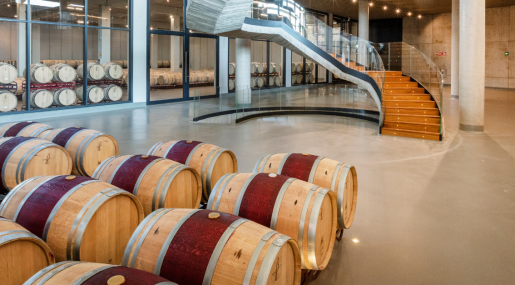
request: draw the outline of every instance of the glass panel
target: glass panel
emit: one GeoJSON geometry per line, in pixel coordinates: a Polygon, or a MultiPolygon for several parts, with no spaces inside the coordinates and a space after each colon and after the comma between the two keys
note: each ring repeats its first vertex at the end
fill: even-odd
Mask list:
{"type": "MultiPolygon", "coordinates": [[[[51,0],[30,0],[31,10],[31,16],[33,21],[39,21],[52,22],[64,24],[84,24],[84,0],[61,1],[51,0]]],[[[24,3],[28,2],[25,0],[20,0],[24,3]]]]}
{"type": "Polygon", "coordinates": [[[189,45],[190,51],[189,59],[190,83],[190,97],[194,97],[192,92],[197,92],[198,96],[216,95],[215,84],[216,53],[216,39],[212,38],[190,37],[190,41],[189,45]]]}
{"type": "MultiPolygon", "coordinates": [[[[130,21],[128,21],[129,17],[128,13],[129,9],[128,10],[129,0],[88,0],[88,25],[93,26],[105,27],[122,28],[129,28],[130,21]]],[[[80,14],[77,11],[76,14],[80,14]]]]}
{"type": "Polygon", "coordinates": [[[252,40],[251,45],[251,88],[256,89],[265,87],[268,85],[267,74],[267,41],[252,40]]]}
{"type": "Polygon", "coordinates": [[[327,83],[327,69],[322,66],[318,65],[318,83],[327,83]]]}
{"type": "Polygon", "coordinates": [[[153,34],[151,37],[151,42],[150,49],[151,59],[150,63],[151,67],[150,72],[150,101],[154,101],[174,99],[183,99],[183,93],[183,36],[174,36],[153,34]]]}
{"type": "Polygon", "coordinates": [[[25,20],[26,18],[26,5],[24,4],[16,4],[20,2],[21,1],[11,0],[0,0],[0,18],[5,18],[14,19],[25,20]]]}
{"type": "Polygon", "coordinates": [[[150,0],[150,19],[151,29],[159,30],[178,31],[183,31],[183,0],[150,0]]]}
{"type": "Polygon", "coordinates": [[[292,53],[292,65],[291,69],[292,73],[292,82],[291,80],[292,85],[300,85],[304,84],[305,80],[304,79],[304,72],[303,57],[293,52],[292,53]]]}
{"type": "Polygon", "coordinates": [[[270,65],[269,69],[270,75],[270,81],[268,85],[271,87],[278,87],[282,86],[283,79],[282,78],[283,47],[271,41],[270,46],[270,65]]]}
{"type": "Polygon", "coordinates": [[[0,112],[7,112],[11,111],[22,110],[23,103],[22,101],[24,77],[22,76],[26,66],[26,24],[14,22],[0,21],[0,31],[3,40],[0,41],[0,70],[4,76],[0,77],[0,97],[2,104],[0,104],[0,112]]]}

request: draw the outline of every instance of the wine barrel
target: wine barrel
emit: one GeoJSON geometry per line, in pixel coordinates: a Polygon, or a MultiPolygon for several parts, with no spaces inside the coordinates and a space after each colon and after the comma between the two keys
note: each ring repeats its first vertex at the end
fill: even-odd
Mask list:
{"type": "MultiPolygon", "coordinates": [[[[100,87],[95,85],[91,85],[87,87],[88,101],[90,103],[98,103],[104,100],[104,90],[100,87]]],[[[83,86],[79,86],[76,88],[77,98],[84,102],[84,96],[83,94],[84,90],[83,86]]]]}
{"type": "Polygon", "coordinates": [[[123,95],[123,91],[121,87],[117,85],[112,84],[105,87],[104,88],[104,98],[105,100],[114,101],[120,101],[123,95]]]}
{"type": "Polygon", "coordinates": [[[296,70],[297,64],[296,63],[292,63],[291,66],[291,72],[293,73],[298,72],[296,70]]]}
{"type": "Polygon", "coordinates": [[[326,267],[331,255],[335,240],[337,224],[337,216],[336,197],[333,191],[287,176],[274,174],[239,174],[227,174],[219,180],[212,192],[208,202],[207,209],[230,213],[253,221],[294,238],[298,242],[302,255],[302,269],[322,270],[326,267]]]}
{"type": "Polygon", "coordinates": [[[123,69],[121,65],[112,62],[108,62],[108,63],[101,64],[104,69],[106,78],[112,80],[119,80],[123,75],[123,69]]]}
{"type": "Polygon", "coordinates": [[[157,75],[155,75],[151,74],[150,77],[150,84],[151,86],[155,85],[159,85],[158,78],[159,80],[159,76],[157,75]]]}
{"type": "Polygon", "coordinates": [[[297,84],[302,84],[304,82],[304,78],[302,74],[298,74],[297,77],[296,82],[297,80],[297,84]]]}
{"type": "Polygon", "coordinates": [[[250,87],[254,89],[255,88],[257,87],[257,78],[255,77],[251,77],[250,82],[250,87]]]}
{"type": "Polygon", "coordinates": [[[199,81],[196,81],[200,83],[204,83],[208,82],[208,78],[206,73],[199,71],[201,72],[196,72],[197,76],[197,80],[199,81]]]}
{"type": "Polygon", "coordinates": [[[348,229],[351,225],[355,215],[358,187],[356,170],[354,166],[343,163],[327,158],[314,155],[294,153],[283,153],[279,154],[268,154],[260,158],[257,162],[254,168],[254,173],[275,173],[299,179],[334,191],[337,197],[338,223],[338,227],[348,229]]]}
{"type": "Polygon", "coordinates": [[[297,84],[297,76],[296,75],[292,75],[292,80],[291,78],[292,84],[293,85],[297,84]]]}
{"type": "Polygon", "coordinates": [[[194,72],[190,74],[190,83],[195,83],[199,82],[198,79],[199,79],[197,75],[198,74],[194,72]]]}
{"type": "Polygon", "coordinates": [[[77,66],[77,61],[75,60],[65,60],[64,63],[74,68],[78,67],[77,66]]]}
{"type": "Polygon", "coordinates": [[[266,63],[259,63],[259,65],[257,67],[257,72],[260,74],[266,73],[266,69],[267,71],[266,67],[267,67],[266,63]]]}
{"type": "Polygon", "coordinates": [[[307,75],[307,77],[308,85],[309,83],[313,84],[316,83],[316,77],[314,72],[313,72],[307,75]]]}
{"type": "Polygon", "coordinates": [[[257,62],[252,62],[251,65],[251,74],[255,75],[259,73],[260,73],[259,70],[263,70],[263,67],[261,63],[257,62]]]}
{"type": "Polygon", "coordinates": [[[163,61],[158,61],[158,68],[162,68],[163,66],[163,61]]]}
{"type": "Polygon", "coordinates": [[[170,61],[163,61],[163,67],[168,68],[170,67],[170,61]]]}
{"type": "Polygon", "coordinates": [[[301,280],[300,253],[295,241],[289,237],[253,222],[233,215],[205,210],[173,209],[161,209],[154,212],[145,219],[134,233],[125,251],[122,266],[139,269],[156,274],[179,284],[204,284],[219,285],[264,284],[299,285],[301,280]]]}
{"type": "Polygon", "coordinates": [[[11,111],[15,109],[18,103],[18,100],[16,96],[12,92],[5,90],[0,90],[0,112],[7,112],[11,111]]]}
{"type": "Polygon", "coordinates": [[[142,203],[145,215],[149,215],[151,212],[160,208],[198,208],[200,204],[202,187],[201,180],[199,174],[192,168],[171,160],[155,156],[140,155],[113,156],[101,163],[95,171],[92,177],[110,183],[127,191],[137,196],[142,203]]]}
{"type": "Polygon", "coordinates": [[[50,142],[35,138],[27,137],[8,137],[0,139],[0,165],[2,165],[1,173],[2,183],[0,186],[0,194],[6,193],[20,183],[29,178],[40,175],[66,175],[71,173],[72,167],[72,161],[70,156],[67,151],[60,146],[50,142]]]}
{"type": "Polygon", "coordinates": [[[74,68],[73,69],[70,65],[64,64],[55,64],[50,67],[53,73],[53,78],[54,82],[68,83],[76,80],[77,74],[74,68]]]}
{"type": "Polygon", "coordinates": [[[174,78],[175,84],[180,85],[184,84],[183,83],[183,79],[182,72],[177,72],[175,73],[174,74],[174,78]]]}
{"type": "Polygon", "coordinates": [[[7,124],[0,127],[0,137],[14,137],[18,136],[29,137],[36,137],[46,131],[54,129],[48,125],[30,121],[24,122],[19,122],[7,124]]]}
{"type": "Polygon", "coordinates": [[[304,64],[301,62],[297,63],[296,64],[296,72],[303,72],[304,64]]]}
{"type": "Polygon", "coordinates": [[[44,133],[39,136],[42,139],[49,141],[65,148],[70,154],[73,159],[73,168],[72,170],[74,174],[90,177],[101,162],[110,157],[118,155],[119,151],[118,145],[115,139],[111,136],[98,131],[79,127],[71,127],[51,130],[44,133]]]}
{"type": "Polygon", "coordinates": [[[191,167],[197,171],[200,175],[203,187],[203,201],[208,201],[212,187],[217,183],[222,176],[228,173],[234,173],[238,171],[238,165],[236,157],[232,151],[210,144],[204,143],[197,141],[188,141],[183,140],[177,141],[160,142],[156,144],[149,150],[148,155],[153,155],[162,157],[173,160],[191,167]]]}
{"type": "Polygon", "coordinates": [[[257,81],[257,85],[260,89],[261,88],[265,87],[266,83],[266,77],[262,76],[261,76],[257,78],[256,83],[257,81]]]}
{"type": "Polygon", "coordinates": [[[311,63],[308,63],[307,69],[309,69],[309,71],[315,72],[315,70],[316,66],[314,62],[309,62],[311,63]]]}
{"type": "Polygon", "coordinates": [[[128,61],[127,60],[123,60],[122,62],[122,66],[123,68],[127,68],[128,66],[128,61]]]}
{"type": "Polygon", "coordinates": [[[76,102],[77,98],[77,95],[75,91],[69,88],[62,88],[54,92],[53,97],[53,101],[55,105],[60,106],[68,106],[72,105],[76,102]]]}
{"type": "Polygon", "coordinates": [[[64,261],[48,267],[38,272],[23,284],[26,285],[50,285],[54,284],[65,285],[122,285],[178,285],[159,276],[140,270],[115,265],[98,263],[82,262],[68,261],[64,261]]]}
{"type": "MultiPolygon", "coordinates": [[[[35,90],[31,90],[30,100],[32,109],[33,108],[40,108],[42,109],[50,107],[53,103],[53,96],[52,92],[49,91],[44,89],[33,89],[35,90]]],[[[26,92],[22,95],[22,100],[25,105],[27,104],[27,98],[26,100],[27,95],[26,92]]]]}
{"type": "Polygon", "coordinates": [[[282,86],[282,80],[281,76],[274,76],[273,81],[274,79],[274,85],[277,86],[282,86]]]}
{"type": "MultiPolygon", "coordinates": [[[[46,65],[42,64],[32,64],[30,67],[30,77],[31,83],[40,84],[45,84],[51,82],[53,78],[53,73],[51,69],[46,65]]],[[[27,75],[25,70],[24,73],[25,78],[27,78],[27,75]]]]}
{"type": "Polygon", "coordinates": [[[12,65],[2,62],[0,62],[0,84],[9,84],[11,83],[17,78],[18,74],[18,70],[12,65]]]}
{"type": "Polygon", "coordinates": [[[279,64],[275,63],[271,63],[269,69],[270,73],[279,73],[281,72],[279,64]]]}
{"type": "Polygon", "coordinates": [[[86,79],[88,80],[97,81],[102,79],[105,75],[105,71],[103,67],[99,64],[95,62],[89,62],[88,61],[87,66],[86,74],[84,74],[84,64],[79,65],[77,69],[78,76],[82,79],[88,78],[86,79]]]}
{"type": "Polygon", "coordinates": [[[56,261],[74,260],[116,264],[120,264],[123,255],[123,251],[127,244],[131,235],[144,218],[141,203],[130,193],[105,182],[86,177],[61,175],[59,176],[39,176],[28,179],[13,189],[5,198],[0,207],[0,215],[16,222],[44,240],[54,252],[56,261]]]}
{"type": "Polygon", "coordinates": [[[24,92],[23,87],[23,83],[25,83],[25,79],[23,77],[19,77],[15,79],[14,84],[15,82],[17,86],[16,89],[15,94],[18,95],[22,95],[24,92]]]}
{"type": "Polygon", "coordinates": [[[235,79],[230,78],[228,83],[228,87],[230,91],[236,90],[235,89],[235,79]]]}
{"type": "Polygon", "coordinates": [[[228,71],[229,69],[229,75],[231,76],[235,75],[236,68],[236,64],[234,63],[230,63],[229,66],[228,71]]]}
{"type": "Polygon", "coordinates": [[[1,284],[10,285],[22,285],[28,279],[39,271],[48,266],[54,264],[54,256],[51,249],[44,241],[21,226],[5,218],[0,218],[0,262],[1,284]]]}

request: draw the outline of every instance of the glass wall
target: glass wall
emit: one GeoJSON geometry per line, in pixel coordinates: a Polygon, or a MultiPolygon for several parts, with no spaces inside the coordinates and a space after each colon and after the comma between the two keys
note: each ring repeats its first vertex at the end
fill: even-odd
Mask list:
{"type": "Polygon", "coordinates": [[[174,99],[183,99],[183,36],[178,36],[168,35],[152,34],[150,38],[150,101],[156,101],[174,99]]]}
{"type": "Polygon", "coordinates": [[[217,50],[216,45],[217,42],[215,38],[195,37],[190,37],[189,48],[189,79],[190,77],[189,86],[189,97],[214,95],[216,94],[215,83],[216,53],[217,50]]]}
{"type": "Polygon", "coordinates": [[[35,0],[27,1],[16,1],[0,0],[0,72],[9,76],[0,78],[0,96],[3,100],[0,107],[1,112],[14,111],[51,110],[57,108],[127,101],[131,101],[129,80],[130,54],[130,32],[129,1],[98,0],[44,1],[35,0]],[[2,21],[2,17],[10,21],[2,21]]]}

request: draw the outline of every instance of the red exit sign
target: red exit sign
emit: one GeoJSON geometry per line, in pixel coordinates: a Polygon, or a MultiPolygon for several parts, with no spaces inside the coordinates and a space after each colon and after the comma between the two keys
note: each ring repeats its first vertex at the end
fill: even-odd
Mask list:
{"type": "Polygon", "coordinates": [[[438,52],[437,51],[436,56],[446,56],[447,53],[445,52],[438,52]]]}

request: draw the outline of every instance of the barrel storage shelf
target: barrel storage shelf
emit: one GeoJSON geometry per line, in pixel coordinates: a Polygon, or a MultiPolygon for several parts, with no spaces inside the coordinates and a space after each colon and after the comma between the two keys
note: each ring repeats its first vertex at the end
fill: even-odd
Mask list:
{"type": "Polygon", "coordinates": [[[123,284],[132,285],[178,285],[159,276],[140,270],[115,265],[98,263],[68,261],[64,261],[53,265],[49,266],[33,275],[24,285],[43,285],[47,284],[72,285],[119,285],[123,284]]]}
{"type": "MultiPolygon", "coordinates": [[[[250,67],[251,79],[249,88],[253,89],[269,87],[278,87],[282,86],[282,79],[281,75],[282,71],[282,65],[277,63],[271,62],[269,67],[267,69],[267,63],[251,62],[250,67]]],[[[236,84],[235,80],[236,68],[236,63],[229,63],[229,83],[228,87],[229,91],[235,91],[236,84]]]]}
{"type": "Polygon", "coordinates": [[[0,283],[8,285],[21,285],[34,274],[48,266],[54,264],[54,256],[49,246],[41,239],[20,225],[13,222],[0,216],[0,283]]]}
{"type": "Polygon", "coordinates": [[[111,157],[100,164],[94,173],[92,177],[112,184],[133,194],[140,200],[144,208],[145,216],[160,208],[181,208],[198,209],[200,204],[202,187],[200,176],[194,169],[172,160],[156,156],[140,155],[125,155],[127,156],[111,157]]]}
{"type": "Polygon", "coordinates": [[[71,173],[72,167],[72,159],[69,153],[63,147],[45,140],[29,137],[8,137],[0,139],[0,165],[2,165],[2,183],[0,186],[0,194],[6,194],[17,185],[30,178],[42,175],[67,175],[71,173]]]}
{"type": "Polygon", "coordinates": [[[160,209],[148,216],[139,226],[132,236],[124,254],[122,266],[139,269],[156,274],[178,284],[205,284],[218,285],[263,284],[300,284],[301,275],[299,250],[295,241],[289,237],[253,222],[233,215],[206,210],[174,209],[160,209]]]}
{"type": "Polygon", "coordinates": [[[253,173],[237,174],[227,174],[219,180],[212,192],[208,202],[207,209],[234,214],[253,221],[289,236],[297,241],[301,250],[302,262],[302,268],[310,270],[325,270],[331,256],[336,236],[337,218],[336,196],[333,191],[293,178],[282,175],[259,173],[253,173]]]}
{"type": "Polygon", "coordinates": [[[85,177],[60,175],[62,176],[44,176],[34,177],[26,180],[12,190],[5,198],[0,206],[0,216],[10,219],[24,227],[32,233],[45,241],[53,251],[56,261],[64,261],[69,260],[98,262],[119,265],[121,261],[125,247],[134,231],[143,219],[143,210],[141,204],[136,197],[126,191],[104,182],[85,177]]]}
{"type": "Polygon", "coordinates": [[[73,160],[73,168],[72,173],[88,177],[92,176],[98,165],[108,158],[119,154],[119,149],[117,141],[111,136],[98,131],[79,127],[72,127],[70,128],[65,128],[49,130],[39,134],[39,138],[52,142],[65,148],[70,154],[73,160]]]}
{"type": "Polygon", "coordinates": [[[268,154],[260,158],[256,163],[253,171],[256,173],[274,173],[284,175],[302,180],[334,191],[337,197],[338,217],[338,227],[341,229],[349,229],[354,219],[357,201],[358,186],[356,170],[354,166],[343,163],[327,158],[314,155],[295,153],[281,153],[279,154],[268,154]]]}
{"type": "Polygon", "coordinates": [[[234,173],[238,171],[238,165],[236,157],[232,151],[210,144],[204,143],[197,141],[191,141],[181,140],[177,141],[160,142],[156,144],[149,150],[148,154],[167,158],[194,168],[200,175],[202,182],[202,199],[205,203],[209,198],[213,186],[218,182],[221,177],[228,173],[234,173]]]}
{"type": "MultiPolygon", "coordinates": [[[[182,88],[183,84],[183,74],[182,69],[179,71],[170,71],[170,69],[162,68],[155,69],[150,69],[150,87],[153,89],[165,89],[182,88]]],[[[215,79],[215,74],[214,69],[202,69],[198,70],[194,70],[190,71],[190,80],[189,84],[197,86],[213,86],[215,79]]]]}
{"type": "Polygon", "coordinates": [[[7,124],[0,127],[0,137],[13,137],[17,136],[30,137],[38,137],[42,133],[49,130],[54,129],[50,126],[45,124],[31,121],[27,121],[25,122],[19,122],[7,124]]]}

